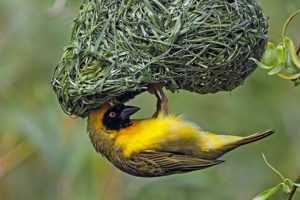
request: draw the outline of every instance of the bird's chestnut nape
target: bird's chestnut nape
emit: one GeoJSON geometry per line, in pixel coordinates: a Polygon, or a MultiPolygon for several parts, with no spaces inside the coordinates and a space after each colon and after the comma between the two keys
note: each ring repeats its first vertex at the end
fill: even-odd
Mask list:
{"type": "Polygon", "coordinates": [[[110,130],[118,130],[122,128],[130,126],[132,123],[131,119],[130,121],[130,116],[137,112],[140,108],[132,106],[126,106],[123,104],[119,104],[107,110],[104,115],[102,121],[106,128],[110,130]]]}

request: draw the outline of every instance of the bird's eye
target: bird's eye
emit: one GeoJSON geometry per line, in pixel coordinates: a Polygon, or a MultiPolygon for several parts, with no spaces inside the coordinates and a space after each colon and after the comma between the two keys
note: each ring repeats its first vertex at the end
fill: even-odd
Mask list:
{"type": "Polygon", "coordinates": [[[109,115],[110,118],[112,118],[116,117],[116,113],[114,112],[110,112],[109,115]]]}

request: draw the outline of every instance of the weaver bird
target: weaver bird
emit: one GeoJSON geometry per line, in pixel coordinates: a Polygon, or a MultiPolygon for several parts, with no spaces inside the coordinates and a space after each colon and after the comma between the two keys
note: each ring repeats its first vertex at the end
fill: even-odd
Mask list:
{"type": "Polygon", "coordinates": [[[182,173],[207,168],[221,163],[225,161],[218,159],[224,154],[242,145],[254,142],[273,134],[274,130],[269,130],[261,132],[245,137],[226,135],[218,135],[203,131],[199,128],[191,123],[177,116],[167,114],[167,103],[162,90],[160,90],[161,98],[157,92],[158,101],[157,106],[158,109],[152,118],[136,120],[131,120],[129,117],[140,109],[132,106],[126,106],[122,104],[112,105],[107,103],[90,113],[88,117],[88,130],[90,138],[96,150],[108,159],[119,169],[131,175],[143,177],[154,177],[182,173]]]}

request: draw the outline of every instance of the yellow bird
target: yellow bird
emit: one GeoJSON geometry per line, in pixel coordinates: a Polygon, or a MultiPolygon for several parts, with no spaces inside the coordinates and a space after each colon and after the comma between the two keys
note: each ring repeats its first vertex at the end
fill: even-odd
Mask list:
{"type": "MultiPolygon", "coordinates": [[[[120,104],[112,105],[108,103],[91,112],[88,117],[88,130],[90,138],[97,152],[101,153],[119,169],[131,175],[143,177],[155,177],[181,173],[203,169],[221,163],[225,161],[218,159],[225,153],[245,144],[251,143],[266,137],[274,133],[273,129],[261,132],[245,137],[226,135],[218,135],[208,132],[203,131],[195,125],[177,116],[168,115],[167,100],[162,91],[160,89],[161,98],[158,99],[157,110],[153,118],[137,120],[131,120],[130,116],[139,110],[139,108],[120,104]]],[[[154,94],[159,97],[158,93],[154,94]]]]}

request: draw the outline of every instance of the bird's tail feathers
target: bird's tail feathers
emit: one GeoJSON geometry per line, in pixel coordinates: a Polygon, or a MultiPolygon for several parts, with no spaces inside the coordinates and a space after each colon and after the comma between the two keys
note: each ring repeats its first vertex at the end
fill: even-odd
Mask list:
{"type": "Polygon", "coordinates": [[[271,129],[269,130],[268,130],[261,132],[256,133],[249,136],[244,137],[240,140],[237,142],[235,143],[239,146],[251,143],[262,139],[267,137],[271,135],[276,132],[275,131],[271,129]]]}
{"type": "Polygon", "coordinates": [[[271,135],[276,132],[273,130],[267,130],[265,131],[256,133],[249,136],[244,137],[228,136],[224,136],[223,134],[223,143],[219,148],[215,148],[214,150],[210,152],[210,156],[213,158],[217,158],[232,150],[237,148],[237,147],[257,141],[267,137],[271,135]]]}

